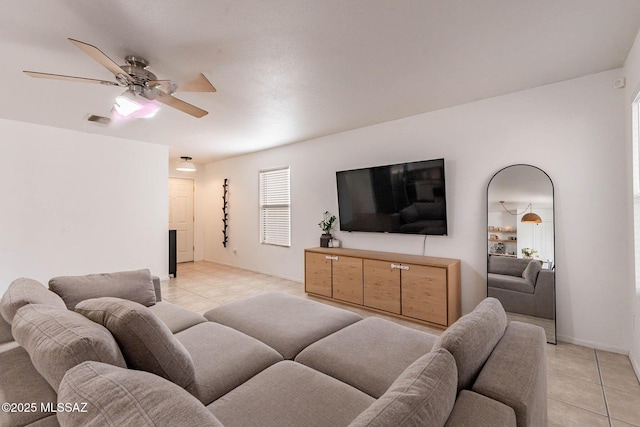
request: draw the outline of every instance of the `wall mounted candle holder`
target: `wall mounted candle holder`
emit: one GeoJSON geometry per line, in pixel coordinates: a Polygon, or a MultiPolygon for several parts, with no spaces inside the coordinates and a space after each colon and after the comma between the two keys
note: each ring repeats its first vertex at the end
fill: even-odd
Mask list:
{"type": "Polygon", "coordinates": [[[222,206],[223,216],[222,220],[223,224],[223,229],[222,231],[223,235],[223,239],[222,243],[224,247],[227,247],[228,239],[227,228],[228,230],[228,189],[229,185],[228,183],[228,179],[225,178],[222,186],[223,188],[223,208],[222,206]]]}

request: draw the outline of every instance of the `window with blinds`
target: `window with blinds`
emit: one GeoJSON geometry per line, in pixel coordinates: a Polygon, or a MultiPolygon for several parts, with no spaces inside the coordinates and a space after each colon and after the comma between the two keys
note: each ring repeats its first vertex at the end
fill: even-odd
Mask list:
{"type": "Polygon", "coordinates": [[[266,244],[270,244],[289,247],[291,243],[290,234],[290,171],[288,167],[279,169],[263,171],[259,172],[260,200],[260,235],[261,243],[266,244]]]}

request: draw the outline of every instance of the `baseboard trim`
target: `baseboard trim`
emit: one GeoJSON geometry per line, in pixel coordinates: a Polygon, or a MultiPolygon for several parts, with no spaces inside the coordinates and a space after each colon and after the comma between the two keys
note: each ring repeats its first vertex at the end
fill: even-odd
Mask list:
{"type": "Polygon", "coordinates": [[[640,362],[636,361],[635,357],[630,352],[629,357],[631,363],[636,375],[636,377],[640,379],[640,362]]]}
{"type": "Polygon", "coordinates": [[[629,355],[629,350],[628,348],[613,346],[587,340],[577,339],[573,337],[561,335],[557,335],[558,342],[559,341],[591,348],[625,355],[629,355]]]}
{"type": "Polygon", "coordinates": [[[237,265],[216,261],[202,260],[204,261],[218,264],[239,269],[252,272],[271,276],[286,280],[292,281],[298,283],[304,284],[304,280],[301,280],[297,278],[288,277],[262,271],[249,268],[243,267],[237,265]]]}

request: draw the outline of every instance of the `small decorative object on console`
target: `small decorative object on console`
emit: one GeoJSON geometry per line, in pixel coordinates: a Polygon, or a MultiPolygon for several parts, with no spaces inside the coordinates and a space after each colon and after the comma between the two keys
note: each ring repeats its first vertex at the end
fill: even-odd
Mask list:
{"type": "Polygon", "coordinates": [[[331,231],[336,220],[336,216],[331,214],[327,210],[323,214],[323,220],[317,225],[322,229],[323,233],[320,239],[320,247],[329,247],[329,243],[332,238],[331,231]]]}

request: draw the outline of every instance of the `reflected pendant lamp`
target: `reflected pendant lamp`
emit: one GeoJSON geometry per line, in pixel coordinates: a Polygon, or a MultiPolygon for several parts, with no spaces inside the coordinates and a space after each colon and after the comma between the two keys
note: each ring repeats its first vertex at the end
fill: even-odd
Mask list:
{"type": "Polygon", "coordinates": [[[537,214],[532,212],[532,207],[531,203],[529,204],[530,212],[526,214],[521,218],[521,222],[524,223],[531,223],[538,224],[542,222],[542,221],[541,217],[537,214]]]}
{"type": "Polygon", "coordinates": [[[193,159],[190,157],[185,156],[180,158],[184,161],[177,164],[176,170],[178,171],[191,172],[195,172],[196,170],[196,166],[192,163],[189,161],[193,159]]]}

